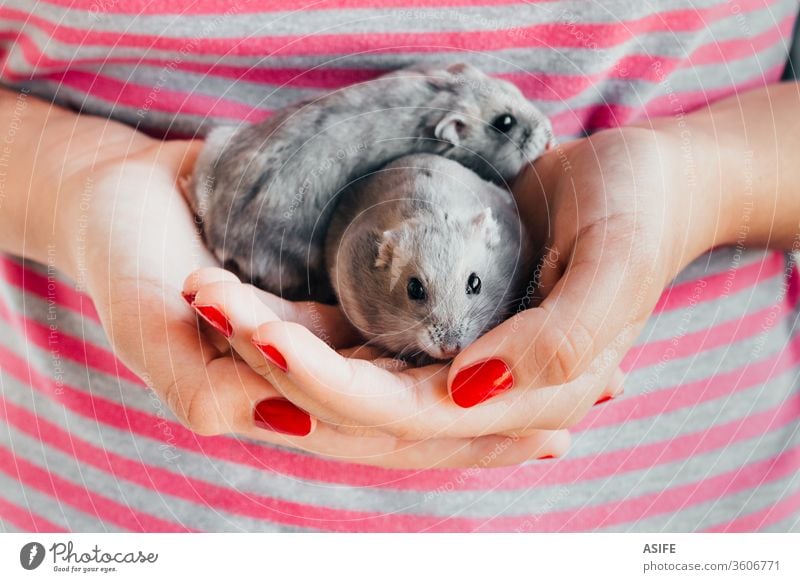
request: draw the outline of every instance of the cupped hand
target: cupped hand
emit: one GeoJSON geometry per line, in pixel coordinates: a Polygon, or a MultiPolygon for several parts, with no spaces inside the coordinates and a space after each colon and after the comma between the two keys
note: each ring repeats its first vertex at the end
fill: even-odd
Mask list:
{"type": "MultiPolygon", "coordinates": [[[[499,381],[495,369],[507,374],[501,385],[507,393],[497,399],[515,399],[514,392],[536,393],[547,386],[568,385],[589,372],[602,379],[611,376],[641,330],[666,286],[685,265],[717,244],[721,200],[709,184],[695,156],[697,147],[713,152],[713,146],[674,136],[671,122],[665,121],[663,127],[631,127],[600,132],[589,138],[572,142],[548,153],[516,180],[514,192],[542,257],[536,275],[540,303],[521,312],[483,336],[456,358],[448,381],[454,400],[473,407],[502,392],[487,387],[499,381]]],[[[580,419],[597,396],[598,384],[583,394],[573,394],[571,417],[580,419]]],[[[562,395],[547,404],[567,411],[570,406],[562,395]]]]}
{"type": "Polygon", "coordinates": [[[603,132],[550,151],[514,185],[521,210],[535,237],[531,244],[543,249],[543,260],[536,274],[544,300],[507,320],[458,355],[452,364],[412,368],[357,348],[337,351],[309,328],[289,321],[271,306],[246,299],[247,287],[234,282],[199,289],[198,303],[213,302],[235,330],[231,345],[254,370],[265,377],[283,396],[318,419],[345,431],[375,431],[404,439],[465,438],[489,435],[533,435],[574,426],[596,402],[621,392],[620,361],[640,331],[666,285],[684,265],[713,245],[717,211],[713,197],[695,199],[686,184],[678,141],[651,129],[630,128],[603,132]]]}
{"type": "MultiPolygon", "coordinates": [[[[193,270],[200,269],[190,280],[198,286],[236,280],[234,276],[218,268],[198,236],[194,218],[177,185],[190,170],[201,143],[188,141],[159,142],[120,126],[108,130],[119,131],[119,155],[106,154],[102,162],[68,176],[60,190],[73,201],[65,206],[61,221],[66,243],[72,250],[74,266],[72,270],[92,298],[116,355],[148,384],[186,427],[203,436],[230,433],[350,461],[393,467],[412,468],[515,464],[532,457],[560,454],[567,446],[569,436],[559,433],[536,433],[503,445],[503,455],[489,455],[508,438],[493,436],[478,439],[448,438],[408,441],[385,435],[381,437],[347,434],[291,404],[266,380],[231,351],[227,340],[193,311],[181,295],[184,281],[193,270]],[[82,235],[75,226],[87,225],[82,235]]],[[[305,324],[330,341],[347,342],[354,334],[335,309],[310,304],[290,304],[277,300],[270,304],[288,320],[305,324]]]]}

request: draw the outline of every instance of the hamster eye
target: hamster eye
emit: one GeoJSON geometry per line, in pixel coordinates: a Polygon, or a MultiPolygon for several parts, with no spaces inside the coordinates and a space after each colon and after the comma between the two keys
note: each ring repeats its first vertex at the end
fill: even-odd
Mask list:
{"type": "Polygon", "coordinates": [[[418,301],[423,301],[426,297],[425,289],[419,279],[415,278],[410,278],[407,285],[407,292],[408,296],[411,300],[418,301]]]}
{"type": "Polygon", "coordinates": [[[498,116],[492,121],[491,126],[493,129],[501,133],[507,133],[516,125],[517,121],[513,115],[505,113],[498,116]]]}
{"type": "Polygon", "coordinates": [[[474,273],[472,273],[469,278],[467,283],[466,292],[468,294],[479,294],[481,290],[482,283],[480,278],[474,273]]]}

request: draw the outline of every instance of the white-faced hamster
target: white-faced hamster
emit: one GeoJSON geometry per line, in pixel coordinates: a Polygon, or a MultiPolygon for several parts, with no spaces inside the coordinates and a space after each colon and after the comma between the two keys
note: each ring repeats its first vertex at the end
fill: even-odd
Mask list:
{"type": "Polygon", "coordinates": [[[451,160],[436,155],[420,154],[401,158],[357,182],[343,194],[332,219],[325,246],[327,268],[341,308],[369,342],[419,363],[449,358],[505,318],[524,293],[527,274],[532,272],[530,246],[510,193],[451,160]]]}
{"type": "Polygon", "coordinates": [[[539,156],[553,137],[549,120],[510,83],[488,77],[470,65],[458,64],[441,70],[404,69],[291,106],[259,124],[234,128],[218,128],[210,133],[186,189],[189,201],[201,221],[206,244],[223,264],[257,286],[292,299],[330,297],[324,277],[322,247],[333,207],[332,200],[348,183],[404,155],[421,152],[434,153],[456,160],[487,179],[500,183],[515,177],[523,165],[539,156]]]}

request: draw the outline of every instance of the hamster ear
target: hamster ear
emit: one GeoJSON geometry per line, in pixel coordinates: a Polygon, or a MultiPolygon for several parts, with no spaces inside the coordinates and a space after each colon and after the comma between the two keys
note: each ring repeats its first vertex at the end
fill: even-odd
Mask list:
{"type": "Polygon", "coordinates": [[[387,268],[391,266],[394,253],[394,250],[398,243],[400,238],[400,232],[397,230],[385,230],[378,238],[378,248],[377,257],[374,266],[380,268],[387,268]]]}
{"type": "Polygon", "coordinates": [[[454,146],[459,146],[462,135],[466,128],[466,120],[463,115],[453,112],[446,115],[436,124],[434,134],[437,139],[450,143],[454,146]]]}
{"type": "Polygon", "coordinates": [[[493,249],[500,241],[500,232],[499,225],[494,217],[490,207],[486,207],[471,219],[471,224],[478,235],[485,239],[488,247],[493,249]]]}
{"type": "Polygon", "coordinates": [[[377,268],[390,270],[390,291],[394,289],[405,267],[409,263],[409,258],[401,247],[402,231],[398,229],[383,231],[378,241],[378,248],[376,261],[374,263],[377,268]]]}
{"type": "Polygon", "coordinates": [[[454,74],[458,74],[473,73],[477,71],[475,67],[468,63],[462,63],[456,63],[448,66],[446,70],[450,73],[454,74]]]}

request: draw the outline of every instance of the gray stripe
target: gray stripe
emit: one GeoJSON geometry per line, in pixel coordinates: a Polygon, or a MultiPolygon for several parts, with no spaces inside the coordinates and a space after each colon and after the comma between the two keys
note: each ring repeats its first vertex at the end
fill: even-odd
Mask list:
{"type": "MultiPolygon", "coordinates": [[[[642,102],[664,96],[665,92],[690,90],[706,92],[728,87],[732,84],[752,79],[753,75],[785,60],[784,48],[774,44],[771,48],[756,56],[730,63],[724,68],[712,65],[696,68],[690,72],[678,72],[667,77],[669,85],[640,81],[605,80],[586,89],[578,95],[564,102],[552,101],[540,101],[536,103],[549,117],[571,109],[590,106],[598,102],[626,104],[637,109],[642,102]],[[694,85],[681,87],[690,81],[694,85]],[[687,75],[694,78],[682,80],[687,75]]],[[[202,135],[211,127],[220,123],[237,122],[232,120],[216,120],[205,116],[164,113],[152,108],[159,98],[157,91],[137,108],[108,102],[55,82],[36,80],[11,85],[16,88],[26,87],[33,94],[71,108],[113,118],[133,126],[159,134],[167,130],[176,134],[189,136],[198,133],[202,135]]],[[[209,88],[226,91],[220,97],[250,105],[254,110],[280,108],[314,92],[284,88],[277,92],[271,92],[259,84],[240,82],[225,82],[187,73],[171,73],[168,87],[182,87],[185,92],[205,92],[209,88]]],[[[137,75],[154,74],[150,79],[132,77],[131,81],[150,82],[155,87],[164,87],[157,69],[139,67],[137,75]]],[[[110,67],[109,72],[118,74],[126,68],[110,67]]],[[[679,98],[675,106],[688,108],[694,104],[682,105],[679,98]]],[[[561,138],[574,137],[561,135],[561,138]]]]}
{"type": "MultiPolygon", "coordinates": [[[[630,394],[645,393],[671,387],[681,383],[693,382],[740,369],[746,361],[754,363],[773,357],[786,347],[787,332],[793,328],[793,319],[789,318],[784,325],[765,326],[763,331],[739,342],[703,352],[702,357],[695,355],[684,358],[670,357],[668,345],[659,361],[631,372],[626,383],[630,394]]],[[[40,348],[32,344],[21,346],[13,330],[0,333],[0,345],[36,363],[37,368],[50,377],[67,385],[82,386],[86,381],[86,369],[84,365],[64,358],[58,358],[58,352],[40,348]]],[[[93,371],[91,378],[94,393],[146,412],[154,414],[153,402],[148,392],[122,379],[93,371]]],[[[661,322],[655,318],[647,326],[659,326],[661,322]]],[[[104,340],[97,345],[108,346],[104,340]]],[[[707,309],[714,310],[713,302],[707,309]]],[[[649,337],[646,329],[643,337],[649,337]]],[[[681,328],[673,328],[679,332],[681,328]]]]}
{"type": "MultiPolygon", "coordinates": [[[[751,313],[769,308],[783,301],[781,297],[784,287],[784,276],[783,271],[773,277],[734,293],[718,296],[707,290],[699,279],[725,272],[728,262],[722,257],[713,257],[705,273],[693,268],[698,262],[706,264],[706,257],[700,257],[687,271],[692,271],[692,277],[697,283],[693,285],[687,296],[689,303],[686,307],[652,314],[649,323],[636,341],[637,345],[666,340],[701,331],[724,323],[737,321],[751,313]]],[[[740,267],[760,262],[764,256],[761,252],[745,253],[740,267]]],[[[733,269],[731,281],[735,281],[739,268],[733,269]]],[[[680,278],[684,280],[689,279],[685,271],[680,278]]]]}
{"type": "MultiPolygon", "coordinates": [[[[751,416],[776,407],[800,389],[796,389],[800,375],[800,369],[794,368],[785,373],[771,378],[769,382],[733,392],[738,387],[732,384],[730,395],[671,411],[606,427],[588,429],[575,435],[569,456],[578,458],[583,457],[590,458],[595,455],[636,446],[643,446],[698,432],[751,416]]],[[[632,396],[625,395],[620,398],[648,398],[637,393],[638,384],[633,383],[632,396]]]]}
{"type": "MultiPolygon", "coordinates": [[[[0,298],[9,305],[13,305],[15,313],[37,322],[45,326],[54,325],[59,330],[74,337],[77,341],[89,343],[103,348],[110,349],[105,332],[100,324],[94,320],[87,317],[83,317],[77,312],[57,304],[50,304],[48,300],[32,293],[24,292],[16,287],[8,285],[0,285],[0,298]]],[[[54,352],[58,352],[58,344],[55,342],[48,347],[54,352]]]]}
{"type": "MultiPolygon", "coordinates": [[[[606,3],[573,0],[550,4],[514,4],[510,5],[448,8],[298,10],[286,12],[246,12],[248,0],[230,6],[225,15],[156,14],[120,15],[112,13],[87,14],[74,9],[41,3],[32,9],[25,0],[4,0],[8,7],[36,14],[52,23],[83,29],[131,34],[152,34],[177,38],[236,38],[267,35],[342,34],[394,31],[408,33],[461,31],[466,30],[489,31],[557,22],[617,23],[643,18],[654,11],[649,3],[631,0],[606,3]]],[[[720,0],[660,0],[658,7],[659,11],[702,8],[721,4],[720,0]]]]}
{"type": "Polygon", "coordinates": [[[785,349],[788,338],[792,335],[791,330],[795,325],[795,318],[791,317],[782,325],[768,326],[758,334],[736,343],[723,346],[684,358],[676,358],[667,346],[658,361],[648,366],[637,369],[631,372],[625,383],[638,393],[645,393],[674,386],[703,380],[712,376],[716,376],[741,369],[746,364],[754,365],[758,362],[775,356],[785,349]]]}
{"type": "Polygon", "coordinates": [[[770,525],[761,529],[765,533],[800,533],[800,511],[794,515],[788,517],[776,523],[770,525]]]}
{"type": "Polygon", "coordinates": [[[170,134],[191,137],[204,135],[207,131],[221,122],[239,123],[238,121],[213,119],[205,116],[173,114],[150,109],[134,108],[108,102],[50,81],[34,81],[10,86],[16,89],[27,87],[32,94],[65,107],[116,120],[146,132],[158,135],[170,134]]]}
{"type": "MultiPolygon", "coordinates": [[[[739,517],[765,509],[800,489],[800,473],[757,487],[689,507],[675,514],[665,514],[626,524],[600,529],[605,532],[693,532],[724,524],[739,517]]],[[[786,519],[787,523],[771,531],[787,531],[791,521],[800,519],[800,514],[786,519]]]]}
{"type": "MultiPolygon", "coordinates": [[[[777,447],[786,447],[785,430],[740,442],[682,461],[602,479],[582,481],[575,485],[538,486],[530,490],[514,491],[473,491],[443,494],[384,490],[377,488],[351,488],[316,482],[308,482],[206,457],[182,450],[166,456],[159,443],[68,413],[62,414],[58,404],[29,391],[12,380],[8,384],[14,387],[6,397],[13,402],[49,419],[78,437],[91,442],[102,442],[104,447],[121,455],[193,477],[255,494],[331,507],[383,512],[423,513],[445,517],[454,513],[492,515],[498,504],[514,509],[514,514],[536,513],[542,507],[552,507],[554,498],[560,499],[556,509],[573,508],[609,500],[609,490],[595,497],[609,482],[614,484],[611,500],[622,492],[627,496],[660,490],[665,480],[675,476],[676,482],[690,482],[704,474],[718,456],[723,459],[709,476],[738,466],[742,459],[755,460],[773,455],[777,447]],[[492,505],[486,506],[487,495],[491,495],[492,505]],[[568,497],[563,494],[565,487],[570,491],[568,497]]],[[[776,406],[792,389],[797,373],[793,371],[776,379],[763,389],[760,387],[739,393],[722,402],[718,400],[649,419],[630,421],[613,428],[596,430],[579,434],[569,455],[572,459],[653,442],[716,425],[776,406]]],[[[107,476],[108,483],[96,486],[106,494],[120,486],[114,478],[107,476]]],[[[191,528],[190,522],[181,521],[191,528]]]]}
{"type": "MultiPolygon", "coordinates": [[[[533,71],[561,71],[566,73],[586,75],[600,73],[619,59],[631,53],[630,43],[597,51],[588,38],[585,47],[551,48],[529,47],[478,53],[460,53],[456,56],[433,52],[390,54],[365,53],[361,54],[298,56],[261,56],[255,57],[224,55],[224,63],[247,67],[272,66],[308,69],[323,66],[327,68],[361,68],[387,70],[419,63],[440,63],[445,58],[466,59],[490,73],[507,73],[533,71]],[[547,63],[559,66],[542,66],[547,63]]],[[[722,19],[701,31],[677,32],[645,32],[635,37],[635,52],[655,57],[685,58],[686,54],[701,45],[756,35],[767,30],[786,17],[796,12],[797,8],[794,2],[784,2],[765,10],[749,13],[744,21],[736,14],[722,19]]],[[[79,48],[80,59],[104,59],[118,57],[164,59],[167,63],[179,61],[218,63],[221,56],[203,54],[196,51],[162,50],[149,47],[145,50],[129,47],[110,47],[87,45],[79,48]]],[[[34,27],[28,27],[27,32],[41,51],[53,58],[76,62],[76,47],[51,38],[49,34],[34,27]]],[[[34,72],[32,66],[24,60],[20,50],[12,50],[10,59],[17,70],[34,72]]],[[[19,21],[0,19],[0,27],[15,30],[19,27],[19,21]]],[[[392,19],[391,30],[397,29],[392,19]]],[[[306,18],[308,13],[304,11],[302,18],[306,18]]]]}
{"type": "MultiPolygon", "coordinates": [[[[50,470],[56,467],[58,476],[80,487],[96,492],[140,513],[166,520],[193,529],[224,532],[233,531],[294,531],[298,528],[288,528],[263,520],[251,519],[216,510],[211,506],[200,503],[191,503],[156,490],[143,487],[79,461],[74,457],[46,445],[11,427],[12,443],[17,454],[39,467],[50,470]]],[[[68,526],[77,531],[113,531],[113,525],[107,528],[69,516],[68,526]]],[[[29,506],[37,508],[39,514],[49,518],[53,510],[45,508],[37,502],[29,506]]],[[[174,477],[175,484],[181,484],[182,478],[179,472],[174,477]]],[[[249,509],[257,511],[260,506],[253,502],[249,509]]],[[[106,442],[105,447],[113,451],[113,442],[106,442]]],[[[191,485],[185,484],[185,490],[191,494],[191,485]]],[[[261,508],[267,513],[268,508],[261,508]]]]}
{"type": "MultiPolygon", "coordinates": [[[[25,485],[14,477],[11,477],[4,472],[0,472],[0,489],[3,493],[3,498],[24,510],[29,510],[34,514],[46,519],[63,529],[71,531],[88,531],[111,532],[120,531],[112,524],[100,521],[92,516],[35,489],[25,485]]],[[[12,442],[15,453],[29,460],[26,456],[32,451],[25,450],[14,440],[12,442]]],[[[4,443],[9,434],[3,422],[0,420],[0,442],[4,443]]],[[[57,471],[60,477],[61,465],[57,471]]]]}
{"type": "MultiPolygon", "coordinates": [[[[579,93],[563,100],[537,102],[544,112],[551,115],[600,103],[621,105],[639,109],[643,101],[663,96],[666,91],[685,92],[706,92],[726,88],[774,65],[785,61],[785,48],[779,45],[773,45],[769,49],[742,59],[727,61],[725,68],[715,64],[683,69],[673,72],[667,77],[669,85],[637,79],[605,79],[589,85],[579,93]]],[[[110,65],[80,67],[93,73],[102,69],[102,74],[126,83],[133,82],[146,86],[165,88],[189,94],[199,94],[251,105],[260,109],[281,109],[309,96],[318,95],[320,91],[230,79],[148,65],[130,66],[110,65]]],[[[554,63],[543,70],[563,70],[567,67],[565,63],[554,63]]]]}
{"type": "Polygon", "coordinates": [[[0,533],[23,533],[23,530],[16,527],[16,526],[12,525],[8,522],[0,519],[0,533]]]}

